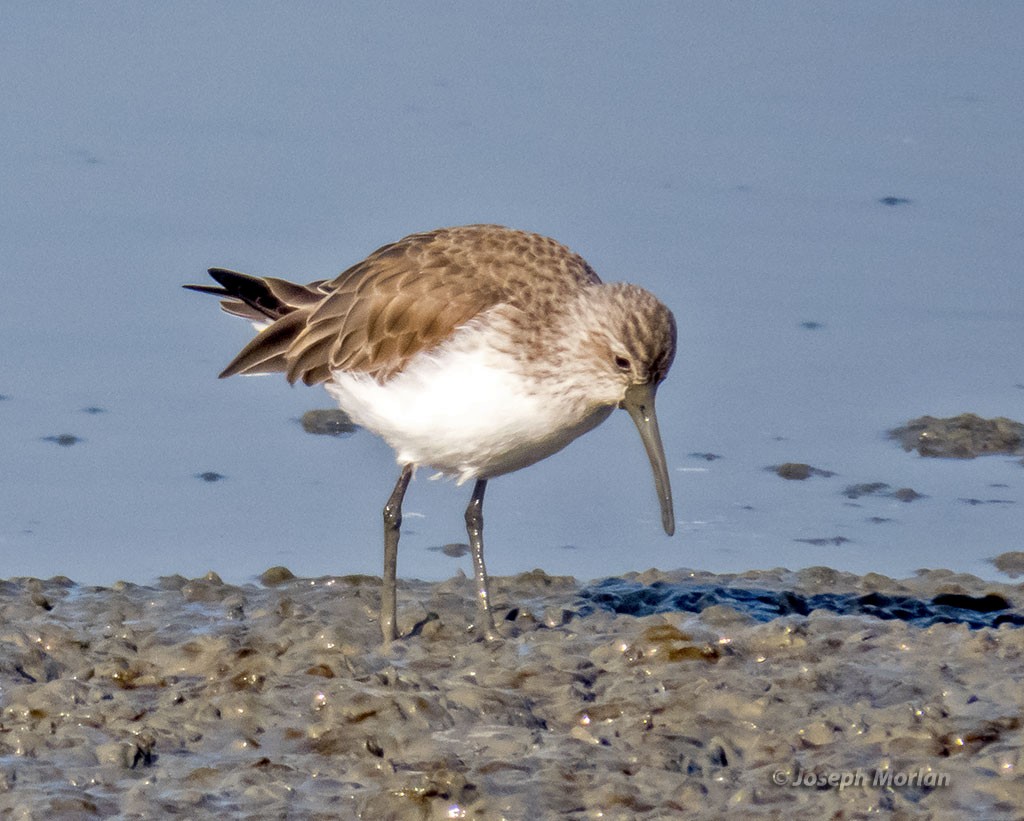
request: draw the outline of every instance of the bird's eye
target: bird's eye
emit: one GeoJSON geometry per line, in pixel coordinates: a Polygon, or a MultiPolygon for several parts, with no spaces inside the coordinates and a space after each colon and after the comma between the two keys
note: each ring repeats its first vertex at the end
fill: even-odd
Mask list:
{"type": "Polygon", "coordinates": [[[629,359],[623,356],[616,356],[614,359],[614,363],[620,370],[625,371],[631,371],[631,363],[629,359]]]}

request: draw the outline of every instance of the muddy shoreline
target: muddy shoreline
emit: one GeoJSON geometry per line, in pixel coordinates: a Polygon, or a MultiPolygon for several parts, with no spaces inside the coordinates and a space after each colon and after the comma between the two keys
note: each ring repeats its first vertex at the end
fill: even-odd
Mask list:
{"type": "MultiPolygon", "coordinates": [[[[734,604],[706,602],[700,611],[625,615],[597,606],[577,580],[535,572],[493,580],[503,639],[486,644],[472,639],[472,584],[462,576],[442,583],[404,582],[400,589],[400,627],[411,635],[383,650],[376,621],[380,583],[373,577],[298,579],[267,575],[278,584],[236,586],[208,578],[167,577],[152,585],[79,586],[67,579],[0,581],[0,813],[11,818],[97,817],[387,818],[719,818],[738,808],[752,818],[862,817],[887,811],[904,818],[1014,817],[1024,803],[1022,710],[1024,699],[1024,630],[1009,624],[976,628],[956,622],[920,627],[901,619],[820,610],[760,620],[734,604]]],[[[1007,614],[1020,613],[1023,587],[935,569],[903,581],[816,568],[720,575],[690,571],[632,573],[624,580],[635,588],[680,585],[777,591],[810,600],[824,593],[962,602],[1003,600],[1007,614]]]]}

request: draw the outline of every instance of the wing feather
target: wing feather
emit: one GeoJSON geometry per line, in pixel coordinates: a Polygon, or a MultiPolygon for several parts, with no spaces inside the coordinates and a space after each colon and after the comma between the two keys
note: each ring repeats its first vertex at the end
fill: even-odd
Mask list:
{"type": "Polygon", "coordinates": [[[547,237],[491,225],[471,225],[411,235],[378,249],[334,279],[301,285],[273,277],[259,278],[215,268],[209,272],[223,287],[185,286],[222,296],[224,310],[251,319],[274,320],[245,347],[220,375],[284,371],[289,381],[311,384],[328,380],[334,370],[366,373],[382,383],[400,370],[411,357],[442,344],[455,330],[488,309],[504,302],[527,311],[533,302],[554,288],[572,290],[601,282],[584,259],[547,237]]]}

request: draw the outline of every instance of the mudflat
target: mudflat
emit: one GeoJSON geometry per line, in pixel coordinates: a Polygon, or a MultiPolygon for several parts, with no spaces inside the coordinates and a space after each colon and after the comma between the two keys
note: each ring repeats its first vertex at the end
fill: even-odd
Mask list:
{"type": "Polygon", "coordinates": [[[402,582],[399,592],[400,640],[382,648],[377,620],[381,580],[370,577],[295,578],[281,569],[263,575],[263,583],[238,586],[207,578],[166,577],[151,585],[79,586],[66,578],[0,581],[0,812],[5,818],[166,817],[439,819],[444,818],[778,818],[865,817],[883,812],[900,818],[1013,817],[1023,805],[1024,636],[1020,587],[935,569],[904,580],[814,568],[724,575],[684,571],[632,573],[620,583],[591,585],[537,571],[493,580],[501,640],[484,642],[474,639],[472,583],[461,576],[442,583],[402,582]],[[666,600],[691,602],[692,609],[655,612],[666,600]],[[764,602],[793,602],[793,612],[766,612],[764,602]],[[834,602],[864,604],[840,613],[834,602]],[[980,613],[987,626],[957,613],[980,613]],[[762,604],[748,610],[745,590],[762,604]],[[686,589],[703,591],[696,606],[686,589]]]}

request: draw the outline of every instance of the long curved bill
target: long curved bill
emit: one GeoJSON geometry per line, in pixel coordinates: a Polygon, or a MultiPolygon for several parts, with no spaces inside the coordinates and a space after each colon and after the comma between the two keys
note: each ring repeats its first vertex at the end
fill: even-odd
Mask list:
{"type": "Polygon", "coordinates": [[[651,464],[656,490],[661,508],[662,524],[667,535],[673,535],[675,528],[675,522],[671,489],[668,471],[655,410],[656,384],[636,384],[627,388],[621,407],[628,411],[638,430],[651,464]]]}

